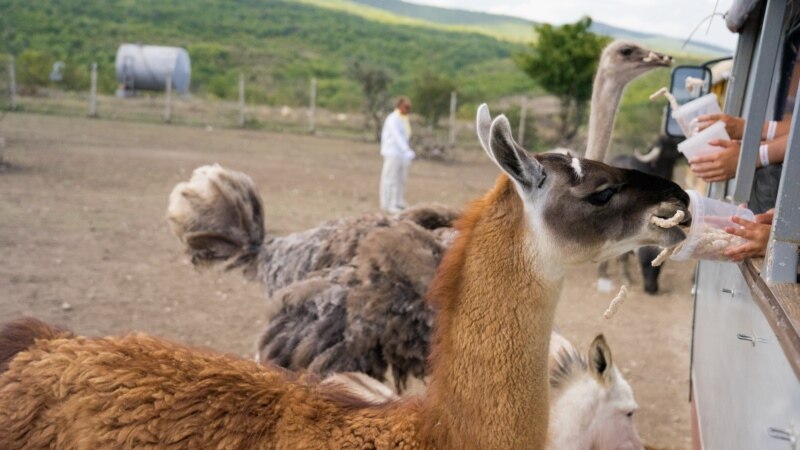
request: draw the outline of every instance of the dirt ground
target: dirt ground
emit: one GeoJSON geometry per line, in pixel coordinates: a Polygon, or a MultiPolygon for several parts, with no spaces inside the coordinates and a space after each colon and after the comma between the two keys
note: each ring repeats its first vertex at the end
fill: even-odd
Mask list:
{"type": "MultiPolygon", "coordinates": [[[[255,181],[264,200],[268,232],[282,234],[302,230],[329,219],[378,209],[377,189],[381,163],[375,144],[252,131],[222,130],[9,113],[0,124],[0,135],[7,142],[1,156],[9,166],[0,173],[0,250],[0,321],[30,315],[69,327],[84,335],[120,334],[137,329],[183,342],[250,357],[263,320],[264,293],[258,284],[245,282],[237,273],[198,272],[188,262],[178,241],[170,234],[165,218],[168,193],[176,183],[188,179],[195,166],[216,162],[248,173],[255,181]]],[[[585,351],[595,334],[604,332],[613,350],[613,359],[631,383],[640,408],[635,418],[645,442],[658,448],[690,448],[688,386],[692,303],[690,292],[693,265],[666,264],[661,283],[664,292],[657,296],[646,296],[638,284],[613,321],[601,318],[612,296],[595,292],[593,267],[573,271],[567,278],[555,321],[563,334],[585,351]]],[[[407,199],[411,203],[434,201],[458,206],[489,188],[499,171],[479,152],[470,152],[457,163],[444,164],[421,161],[412,166],[407,199]]]]}

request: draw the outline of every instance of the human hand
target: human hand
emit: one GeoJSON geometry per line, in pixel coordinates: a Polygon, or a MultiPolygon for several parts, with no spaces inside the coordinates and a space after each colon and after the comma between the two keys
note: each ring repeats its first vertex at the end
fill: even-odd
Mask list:
{"type": "Polygon", "coordinates": [[[696,118],[698,131],[705,129],[717,121],[722,121],[725,125],[726,132],[733,139],[740,139],[742,138],[745,120],[739,117],[718,113],[710,114],[701,115],[696,118]]]}
{"type": "Polygon", "coordinates": [[[764,213],[755,215],[755,222],[761,224],[766,224],[771,225],[774,217],[774,208],[772,208],[764,213]]]}
{"type": "Polygon", "coordinates": [[[699,156],[689,160],[691,170],[698,177],[707,182],[725,181],[735,176],[739,157],[740,147],[740,142],[717,139],[709,141],[708,145],[721,147],[721,151],[708,155],[699,156]]]}
{"type": "MultiPolygon", "coordinates": [[[[771,229],[771,225],[763,223],[752,222],[737,216],[734,216],[730,219],[741,227],[726,227],[725,231],[730,234],[744,238],[747,242],[738,246],[729,248],[723,253],[734,262],[741,261],[746,257],[764,256],[771,229]]],[[[759,216],[765,216],[765,214],[755,216],[757,221],[759,216]]]]}

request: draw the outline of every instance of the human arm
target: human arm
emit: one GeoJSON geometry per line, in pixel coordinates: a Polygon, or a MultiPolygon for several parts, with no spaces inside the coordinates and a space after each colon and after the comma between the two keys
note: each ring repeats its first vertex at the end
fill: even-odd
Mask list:
{"type": "Polygon", "coordinates": [[[732,221],[741,227],[726,227],[725,231],[730,234],[738,236],[745,239],[745,243],[741,245],[727,249],[724,254],[733,261],[740,261],[747,257],[764,256],[771,230],[771,225],[774,215],[774,209],[771,209],[763,214],[756,215],[754,222],[736,216],[732,217],[732,221]]]}
{"type": "Polygon", "coordinates": [[[769,164],[775,164],[782,163],[784,159],[787,145],[788,143],[788,134],[778,137],[771,141],[762,144],[762,145],[759,149],[759,157],[757,163],[757,167],[761,167],[764,166],[763,158],[767,159],[769,164]],[[766,150],[762,150],[765,146],[766,150]]]}
{"type": "MultiPolygon", "coordinates": [[[[743,135],[745,119],[739,117],[718,113],[697,116],[697,121],[698,131],[705,129],[717,121],[722,121],[725,125],[726,131],[732,139],[741,140],[743,135]]],[[[770,121],[765,123],[762,128],[761,140],[770,141],[787,135],[789,131],[791,123],[791,115],[787,114],[782,121],[770,121]]]]}
{"type": "Polygon", "coordinates": [[[762,131],[762,140],[770,141],[788,135],[791,127],[791,123],[792,115],[788,113],[784,115],[784,119],[780,121],[771,121],[766,123],[762,131]]]}
{"type": "Polygon", "coordinates": [[[716,113],[714,114],[709,114],[701,115],[696,118],[697,122],[698,130],[702,130],[719,121],[722,121],[725,125],[726,132],[733,139],[741,139],[743,134],[744,128],[745,120],[739,117],[729,115],[720,113],[716,113]]]}
{"type": "MultiPolygon", "coordinates": [[[[707,182],[725,181],[734,177],[736,173],[740,151],[741,141],[711,140],[708,145],[717,146],[721,148],[719,152],[693,158],[689,161],[692,172],[697,176],[707,182]]],[[[756,168],[764,166],[762,157],[766,156],[770,165],[783,162],[788,141],[788,135],[784,135],[761,145],[766,147],[766,154],[762,155],[761,148],[756,163],[756,168]]]]}

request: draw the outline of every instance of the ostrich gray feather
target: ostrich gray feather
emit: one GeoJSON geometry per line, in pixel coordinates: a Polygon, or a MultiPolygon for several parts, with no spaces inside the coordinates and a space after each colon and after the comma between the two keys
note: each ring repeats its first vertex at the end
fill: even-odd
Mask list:
{"type": "Polygon", "coordinates": [[[398,391],[402,391],[409,376],[422,378],[427,372],[427,360],[434,313],[424,300],[424,294],[445,249],[430,232],[410,221],[399,221],[391,226],[371,229],[362,238],[349,265],[334,269],[315,272],[305,279],[291,284],[275,292],[273,299],[277,310],[259,339],[259,360],[294,369],[307,369],[325,376],[338,372],[359,371],[382,381],[390,367],[398,391]]]}
{"type": "Polygon", "coordinates": [[[228,268],[243,268],[247,276],[256,273],[265,286],[267,295],[267,325],[258,341],[259,359],[292,369],[305,369],[325,375],[335,372],[360,371],[382,380],[390,367],[398,390],[402,390],[409,376],[421,377],[425,375],[433,312],[423,299],[444,251],[456,236],[451,224],[459,214],[451,208],[439,205],[419,206],[395,215],[376,213],[330,221],[315,228],[281,237],[264,235],[262,201],[248,175],[214,165],[197,168],[189,182],[178,184],[171,195],[168,215],[173,232],[185,244],[193,262],[200,266],[225,262],[228,268]]]}

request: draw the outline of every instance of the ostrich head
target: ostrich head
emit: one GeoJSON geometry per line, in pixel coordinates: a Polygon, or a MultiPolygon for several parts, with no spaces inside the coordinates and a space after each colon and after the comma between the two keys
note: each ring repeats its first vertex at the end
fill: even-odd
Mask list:
{"type": "Polygon", "coordinates": [[[623,84],[628,83],[640,75],[655,68],[671,66],[673,60],[671,56],[652,51],[630,41],[616,40],[607,46],[603,51],[599,62],[598,73],[610,77],[623,84]]]}

